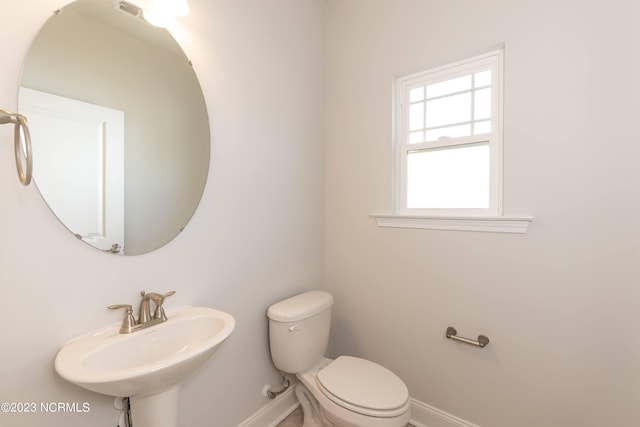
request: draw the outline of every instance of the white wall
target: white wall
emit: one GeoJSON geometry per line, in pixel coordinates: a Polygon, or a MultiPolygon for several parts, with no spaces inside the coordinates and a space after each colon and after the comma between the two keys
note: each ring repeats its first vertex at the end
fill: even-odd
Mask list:
{"type": "MultiPolygon", "coordinates": [[[[234,334],[199,372],[186,380],[181,391],[180,426],[235,426],[268,402],[260,393],[266,383],[278,386],[278,377],[268,354],[266,309],[272,302],[302,290],[323,285],[323,1],[274,0],[269,2],[255,0],[189,0],[191,14],[172,30],[193,62],[204,90],[212,128],[211,170],[201,205],[186,230],[168,245],[150,254],[132,257],[113,257],[79,243],[51,214],[34,185],[24,189],[17,180],[12,149],[12,128],[0,125],[0,402],[90,402],[89,414],[0,414],[2,427],[74,426],[114,427],[117,414],[110,399],[83,390],[58,378],[53,369],[54,354],[66,340],[121,318],[121,314],[107,311],[107,304],[136,302],[141,289],[158,291],[177,290],[177,294],[166,301],[167,307],[185,304],[206,305],[230,312],[238,321],[234,334]]],[[[20,67],[33,38],[50,13],[65,3],[57,0],[25,0],[0,13],[2,65],[0,72],[0,107],[16,110],[20,67]]]]}
{"type": "Polygon", "coordinates": [[[624,0],[606,1],[418,0],[329,0],[327,10],[325,282],[337,299],[331,353],[362,355],[390,367],[405,380],[413,398],[485,427],[521,427],[616,426],[640,424],[639,328],[640,322],[640,190],[637,118],[640,111],[640,53],[639,2],[624,0]],[[527,235],[378,228],[368,214],[391,210],[391,84],[393,76],[456,60],[505,44],[505,213],[535,216],[527,235]],[[455,326],[462,336],[488,335],[492,342],[484,351],[445,339],[446,326],[455,326]]]}

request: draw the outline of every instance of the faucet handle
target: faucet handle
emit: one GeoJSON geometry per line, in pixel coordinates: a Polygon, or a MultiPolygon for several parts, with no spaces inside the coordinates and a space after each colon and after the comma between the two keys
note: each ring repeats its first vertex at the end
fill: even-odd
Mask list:
{"type": "Polygon", "coordinates": [[[168,320],[163,307],[164,299],[169,296],[174,295],[176,291],[169,291],[169,292],[162,294],[160,299],[158,303],[156,305],[155,311],[153,317],[155,319],[161,319],[164,321],[168,320]]]}
{"type": "Polygon", "coordinates": [[[108,309],[113,310],[124,308],[126,311],[125,317],[123,320],[122,325],[120,331],[122,333],[128,333],[132,330],[136,323],[136,321],[133,315],[132,306],[128,304],[119,304],[117,305],[112,305],[107,307],[108,309]]]}
{"type": "Polygon", "coordinates": [[[163,297],[166,297],[174,295],[177,292],[174,290],[172,291],[170,291],[163,294],[163,297]]]}
{"type": "Polygon", "coordinates": [[[126,309],[127,313],[132,312],[132,306],[128,304],[120,304],[116,305],[111,305],[107,307],[108,309],[113,310],[119,309],[123,308],[126,309]]]}
{"type": "Polygon", "coordinates": [[[143,290],[140,294],[143,298],[144,299],[150,299],[155,302],[162,304],[163,303],[165,298],[169,296],[173,295],[177,292],[175,291],[170,291],[163,294],[159,294],[154,292],[147,292],[143,290]]]}

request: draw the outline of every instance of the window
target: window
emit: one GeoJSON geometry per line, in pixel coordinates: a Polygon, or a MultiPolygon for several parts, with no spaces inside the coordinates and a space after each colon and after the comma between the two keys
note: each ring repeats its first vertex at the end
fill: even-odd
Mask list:
{"type": "Polygon", "coordinates": [[[503,50],[498,50],[440,67],[395,79],[394,133],[394,208],[392,214],[373,214],[380,226],[514,232],[526,232],[531,218],[504,217],[502,210],[502,84],[503,50]]]}
{"type": "Polygon", "coordinates": [[[501,91],[502,51],[496,51],[485,55],[397,79],[396,84],[396,166],[396,212],[436,215],[501,215],[502,126],[501,121],[501,91]]]}

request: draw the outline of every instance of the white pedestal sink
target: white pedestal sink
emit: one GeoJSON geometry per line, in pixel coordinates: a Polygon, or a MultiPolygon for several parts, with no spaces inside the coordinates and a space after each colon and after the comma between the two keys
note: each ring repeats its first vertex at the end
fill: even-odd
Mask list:
{"type": "Polygon", "coordinates": [[[65,344],[55,358],[55,369],[62,378],[88,390],[115,397],[130,397],[133,427],[177,427],[177,399],[180,380],[205,362],[231,333],[235,325],[234,318],[228,314],[211,308],[190,306],[168,310],[166,322],[128,334],[119,334],[121,323],[111,325],[75,339],[65,344]]]}

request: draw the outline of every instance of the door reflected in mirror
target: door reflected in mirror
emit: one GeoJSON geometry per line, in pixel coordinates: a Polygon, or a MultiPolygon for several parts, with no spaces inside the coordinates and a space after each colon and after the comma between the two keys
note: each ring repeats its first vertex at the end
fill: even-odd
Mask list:
{"type": "Polygon", "coordinates": [[[177,43],[165,29],[155,27],[119,8],[117,3],[110,0],[79,0],[66,6],[51,17],[38,34],[25,60],[19,91],[19,111],[29,119],[33,154],[33,179],[46,202],[63,224],[78,238],[103,251],[127,255],[148,253],[168,243],[185,227],[198,206],[208,174],[210,151],[210,134],[205,101],[193,68],[177,43]]]}

